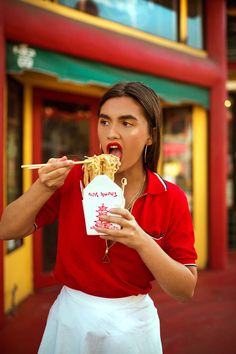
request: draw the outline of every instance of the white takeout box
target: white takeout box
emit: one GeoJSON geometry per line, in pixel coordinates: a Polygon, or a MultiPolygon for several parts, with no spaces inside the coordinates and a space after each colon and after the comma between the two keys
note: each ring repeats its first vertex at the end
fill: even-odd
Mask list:
{"type": "Polygon", "coordinates": [[[93,227],[117,228],[121,228],[116,224],[108,223],[104,221],[99,220],[99,215],[110,215],[109,210],[111,208],[124,208],[125,202],[122,189],[107,176],[105,175],[98,175],[84,188],[83,193],[83,206],[86,226],[86,230],[88,235],[96,235],[100,234],[93,227]]]}

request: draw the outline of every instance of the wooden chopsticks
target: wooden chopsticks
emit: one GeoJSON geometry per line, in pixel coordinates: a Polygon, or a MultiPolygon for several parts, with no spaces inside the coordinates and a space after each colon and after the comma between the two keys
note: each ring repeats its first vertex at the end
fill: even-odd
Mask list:
{"type": "MultiPolygon", "coordinates": [[[[21,165],[21,168],[34,169],[38,169],[45,166],[49,165],[49,163],[42,163],[40,164],[31,164],[21,165]]],[[[87,160],[79,161],[72,161],[74,165],[84,164],[88,163],[92,163],[91,162],[88,158],[87,160]]]]}

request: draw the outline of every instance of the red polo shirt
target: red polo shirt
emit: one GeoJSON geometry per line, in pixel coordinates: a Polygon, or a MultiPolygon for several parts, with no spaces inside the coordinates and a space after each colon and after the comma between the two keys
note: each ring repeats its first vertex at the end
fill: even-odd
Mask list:
{"type": "MultiPolygon", "coordinates": [[[[80,183],[83,177],[81,166],[76,166],[70,172],[63,186],[57,190],[39,212],[36,218],[36,222],[39,227],[53,222],[58,218],[59,223],[58,230],[58,245],[55,272],[55,277],[60,283],[95,296],[108,297],[122,297],[148,293],[151,289],[151,282],[154,278],[135,250],[116,242],[109,251],[110,263],[101,263],[105,250],[105,241],[97,236],[87,236],[82,204],[82,197],[80,183]]],[[[191,217],[184,192],[174,184],[162,180],[160,176],[148,170],[147,175],[147,187],[145,193],[135,202],[132,212],[139,225],[149,234],[157,238],[157,242],[164,251],[172,258],[185,265],[195,265],[196,257],[194,246],[194,235],[191,217]]]]}

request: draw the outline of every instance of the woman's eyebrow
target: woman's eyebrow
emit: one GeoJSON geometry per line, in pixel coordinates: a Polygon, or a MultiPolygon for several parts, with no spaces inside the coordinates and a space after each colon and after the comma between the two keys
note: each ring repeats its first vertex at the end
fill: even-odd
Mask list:
{"type": "Polygon", "coordinates": [[[111,118],[107,115],[102,113],[100,113],[98,117],[98,118],[102,118],[109,119],[111,118]]]}
{"type": "Polygon", "coordinates": [[[125,115],[122,115],[118,117],[119,120],[123,120],[127,119],[132,120],[136,120],[138,119],[134,116],[129,114],[125,115]]]}
{"type": "MultiPolygon", "coordinates": [[[[126,115],[122,115],[118,117],[119,120],[123,120],[127,119],[132,120],[136,120],[137,122],[137,118],[134,116],[130,114],[124,114],[126,115]]],[[[109,115],[102,113],[100,114],[99,114],[98,118],[111,119],[109,115]]]]}

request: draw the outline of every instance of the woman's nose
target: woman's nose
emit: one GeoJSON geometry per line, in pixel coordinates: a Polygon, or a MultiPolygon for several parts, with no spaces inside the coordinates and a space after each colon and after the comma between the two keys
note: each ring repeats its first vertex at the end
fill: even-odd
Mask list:
{"type": "Polygon", "coordinates": [[[118,126],[112,125],[109,130],[108,135],[108,139],[112,140],[120,137],[119,131],[117,127],[118,126]]]}

